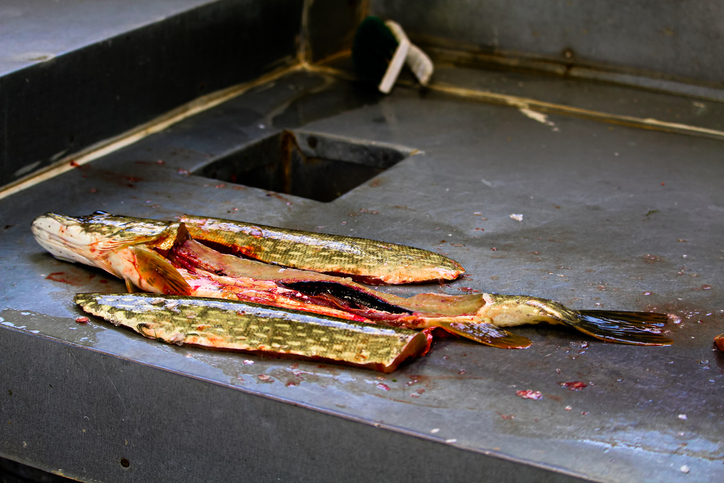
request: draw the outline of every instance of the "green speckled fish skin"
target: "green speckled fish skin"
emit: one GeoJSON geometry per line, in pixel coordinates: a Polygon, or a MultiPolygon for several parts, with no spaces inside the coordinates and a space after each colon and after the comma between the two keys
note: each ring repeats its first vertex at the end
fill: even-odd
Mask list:
{"type": "Polygon", "coordinates": [[[122,248],[141,244],[166,249],[172,246],[179,224],[174,222],[113,215],[99,210],[89,215],[76,217],[49,212],[34,219],[31,229],[37,242],[57,258],[68,261],[84,263],[106,269],[106,267],[94,262],[108,252],[122,248]]]}
{"type": "Polygon", "coordinates": [[[117,325],[128,327],[147,337],[178,345],[186,344],[219,349],[248,351],[350,364],[384,372],[392,372],[402,360],[422,353],[427,347],[426,335],[417,331],[358,323],[296,311],[268,307],[249,303],[214,299],[146,294],[117,294],[83,293],[75,295],[75,301],[85,311],[117,325]]]}
{"type": "Polygon", "coordinates": [[[179,218],[186,226],[192,238],[217,243],[234,249],[246,256],[268,263],[325,273],[347,275],[372,283],[402,284],[455,279],[465,272],[460,264],[439,254],[418,248],[361,238],[301,231],[215,218],[184,215],[179,218]]]}

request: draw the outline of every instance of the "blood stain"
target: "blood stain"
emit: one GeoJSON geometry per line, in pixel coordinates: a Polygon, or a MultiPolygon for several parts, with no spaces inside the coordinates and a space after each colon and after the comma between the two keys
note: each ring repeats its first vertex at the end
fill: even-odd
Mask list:
{"type": "Polygon", "coordinates": [[[573,391],[580,391],[589,385],[585,383],[580,381],[573,381],[571,382],[560,382],[559,385],[564,388],[566,388],[573,391]]]}
{"type": "Polygon", "coordinates": [[[45,279],[54,281],[56,282],[65,283],[76,286],[81,285],[77,281],[73,280],[64,272],[54,272],[45,277],[45,279]]]}
{"type": "Polygon", "coordinates": [[[518,390],[520,391],[516,391],[516,396],[526,399],[540,400],[544,397],[540,391],[526,390],[518,390]]]}

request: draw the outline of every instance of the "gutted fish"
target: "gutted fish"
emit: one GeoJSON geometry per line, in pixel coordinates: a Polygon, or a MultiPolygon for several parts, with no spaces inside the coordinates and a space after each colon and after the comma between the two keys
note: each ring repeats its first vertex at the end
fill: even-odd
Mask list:
{"type": "MultiPolygon", "coordinates": [[[[490,294],[452,295],[425,293],[407,297],[401,297],[360,284],[350,278],[274,265],[219,252],[197,241],[185,223],[160,225],[144,219],[135,225],[137,219],[100,214],[77,218],[47,213],[34,221],[33,230],[40,244],[60,258],[98,266],[124,279],[130,291],[136,287],[147,292],[239,300],[330,316],[354,321],[417,329],[440,327],[452,333],[489,345],[505,348],[527,348],[531,341],[507,331],[507,327],[540,323],[564,325],[605,341],[641,345],[669,345],[672,341],[660,334],[668,316],[644,312],[578,311],[569,309],[556,302],[534,297],[490,294]]],[[[204,243],[216,242],[207,238],[204,243]]]]}
{"type": "Polygon", "coordinates": [[[243,255],[264,262],[289,267],[339,275],[347,275],[365,283],[398,284],[454,280],[466,271],[460,264],[439,254],[418,248],[361,238],[326,234],[287,229],[214,218],[184,215],[178,219],[186,225],[192,238],[226,246],[243,255]]]}
{"type": "Polygon", "coordinates": [[[393,372],[401,362],[424,352],[428,344],[426,334],[402,328],[383,327],[237,301],[147,294],[115,294],[83,293],[75,295],[75,301],[84,311],[115,324],[129,328],[146,337],[172,344],[197,346],[216,349],[233,350],[346,364],[386,372],[393,372]]]}
{"type": "Polygon", "coordinates": [[[32,231],[37,242],[55,257],[65,261],[82,263],[102,269],[124,280],[130,292],[137,286],[141,291],[169,294],[190,294],[190,288],[186,282],[157,250],[163,251],[172,247],[176,239],[177,224],[156,220],[112,215],[98,211],[90,215],[77,217],[72,217],[55,213],[47,213],[36,218],[32,224],[32,231]]]}

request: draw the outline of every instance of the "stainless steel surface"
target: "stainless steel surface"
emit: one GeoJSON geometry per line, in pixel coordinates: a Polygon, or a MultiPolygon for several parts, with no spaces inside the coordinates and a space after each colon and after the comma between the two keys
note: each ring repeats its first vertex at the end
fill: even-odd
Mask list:
{"type": "MultiPolygon", "coordinates": [[[[317,73],[296,73],[279,79],[111,155],[0,201],[1,372],[6,375],[0,390],[0,413],[4,427],[0,454],[76,477],[112,481],[162,476],[271,479],[366,480],[387,476],[400,480],[477,479],[559,481],[571,476],[598,481],[718,481],[723,466],[724,358],[712,349],[712,337],[724,331],[722,140],[632,128],[555,114],[544,118],[517,108],[398,86],[390,97],[369,96],[352,83],[317,73]],[[169,218],[182,213],[205,214],[287,227],[375,238],[441,251],[460,262],[470,275],[452,284],[390,288],[401,295],[422,291],[522,293],[555,299],[576,308],[666,311],[682,320],[669,326],[673,347],[636,347],[603,343],[556,328],[522,328],[515,331],[534,341],[530,350],[504,351],[449,338],[435,342],[432,352],[389,375],[335,366],[205,351],[158,344],[98,321],[77,325],[71,296],[78,292],[123,290],[123,284],[95,270],[54,260],[34,243],[28,227],[33,217],[47,211],[84,215],[98,209],[132,216],[169,218]],[[200,167],[282,129],[299,127],[305,132],[406,146],[421,151],[332,202],[324,203],[190,175],[200,167]],[[515,396],[520,389],[540,390],[545,398],[535,401],[515,396]],[[560,385],[575,380],[589,385],[575,392],[560,385]]],[[[622,98],[602,84],[548,78],[544,93],[564,100],[583,96],[600,106],[616,106],[622,98]]],[[[471,70],[439,70],[451,85],[469,88],[471,70]]],[[[502,89],[517,90],[520,79],[498,77],[502,89]]],[[[643,102],[641,115],[660,109],[656,102],[643,102]]],[[[691,100],[676,105],[686,114],[691,100]]]]}
{"type": "Polygon", "coordinates": [[[297,62],[303,0],[256,1],[252,0],[155,0],[126,2],[115,0],[50,2],[42,0],[11,1],[0,4],[0,185],[6,185],[59,162],[68,162],[84,151],[139,127],[199,97],[249,81],[297,62]]]}
{"type": "Polygon", "coordinates": [[[155,0],[151,2],[133,0],[121,3],[111,0],[96,0],[89,2],[74,0],[65,0],[61,2],[39,2],[23,0],[4,0],[0,9],[0,29],[3,48],[0,52],[0,76],[39,63],[46,62],[67,53],[148,25],[207,3],[214,0],[155,0]]]}
{"type": "Polygon", "coordinates": [[[476,0],[464,2],[445,0],[431,0],[413,8],[406,2],[398,0],[372,0],[371,12],[398,21],[413,39],[418,38],[427,44],[452,47],[478,53],[525,59],[542,68],[546,62],[559,64],[561,73],[577,76],[605,78],[623,83],[639,83],[663,89],[680,88],[689,89],[683,85],[676,86],[666,80],[700,85],[703,89],[699,95],[717,95],[706,87],[721,89],[724,76],[724,64],[721,49],[711,48],[724,38],[722,23],[724,8],[721,3],[713,0],[660,1],[634,0],[623,5],[615,1],[556,0],[545,2],[526,0],[513,3],[497,0],[476,0]],[[647,82],[638,76],[650,77],[647,82]]]}

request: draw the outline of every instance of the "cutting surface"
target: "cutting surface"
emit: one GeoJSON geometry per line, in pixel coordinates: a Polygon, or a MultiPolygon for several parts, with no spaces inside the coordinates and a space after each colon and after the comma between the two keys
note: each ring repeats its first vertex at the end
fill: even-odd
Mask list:
{"type": "MultiPolygon", "coordinates": [[[[723,468],[724,358],[712,348],[713,337],[724,331],[724,251],[721,244],[724,209],[722,140],[630,128],[571,117],[532,115],[519,109],[398,86],[388,98],[362,92],[354,84],[315,73],[293,73],[99,160],[0,201],[1,332],[13,331],[31,352],[49,340],[138,363],[148,371],[158,368],[223,388],[210,391],[221,399],[239,391],[311,409],[329,418],[339,417],[478,454],[596,481],[714,481],[723,468]],[[32,218],[49,210],[77,216],[99,210],[134,216],[170,219],[184,213],[222,217],[285,227],[386,240],[441,252],[463,264],[469,274],[455,283],[387,288],[400,296],[426,291],[455,294],[485,292],[525,294],[554,299],[574,308],[663,311],[679,318],[666,329],[675,344],[670,347],[637,347],[604,343],[561,328],[514,328],[534,343],[528,350],[500,350],[452,338],[437,340],[428,354],[387,375],[351,368],[163,345],[97,320],[81,325],[73,320],[82,313],[71,301],[78,291],[123,291],[123,283],[97,270],[54,260],[33,241],[29,228],[32,218]],[[190,175],[192,171],[229,152],[286,128],[399,145],[420,151],[329,204],[190,175]],[[535,401],[516,396],[517,390],[540,390],[544,398],[535,401]],[[568,390],[562,383],[585,382],[581,391],[568,390]]],[[[550,90],[586,92],[597,106],[616,101],[604,85],[550,82],[550,90]]],[[[23,454],[23,434],[12,425],[2,451],[11,455],[23,454]]],[[[20,404],[17,387],[2,387],[3,419],[11,419],[13,404],[20,404]]],[[[454,83],[457,75],[450,69],[444,77],[454,83]]],[[[15,359],[0,358],[0,369],[15,359]]],[[[471,74],[460,70],[461,84],[471,74]]]]}

